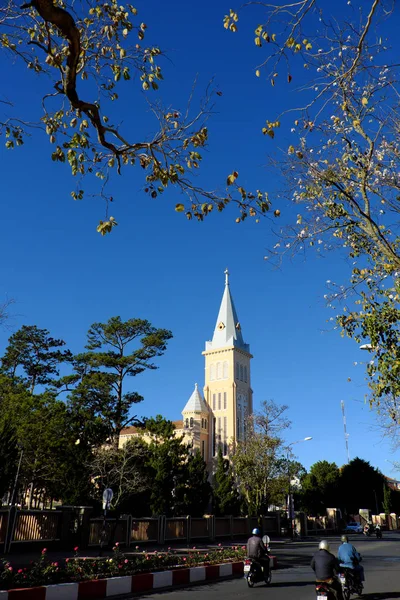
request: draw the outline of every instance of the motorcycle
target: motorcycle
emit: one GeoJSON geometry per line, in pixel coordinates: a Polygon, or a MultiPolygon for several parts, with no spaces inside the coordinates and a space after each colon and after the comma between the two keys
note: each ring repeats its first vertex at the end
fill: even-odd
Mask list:
{"type": "Polygon", "coordinates": [[[367,537],[371,537],[371,536],[373,532],[373,528],[371,527],[366,526],[363,531],[363,534],[367,537]]]}
{"type": "Polygon", "coordinates": [[[317,600],[335,600],[335,596],[328,582],[318,582],[315,584],[315,588],[317,600]]]}
{"type": "Polygon", "coordinates": [[[375,532],[377,540],[378,539],[382,539],[382,532],[380,528],[375,528],[375,532]]]}
{"type": "Polygon", "coordinates": [[[253,587],[257,583],[263,582],[268,586],[271,582],[271,570],[270,568],[267,574],[265,574],[259,562],[253,559],[246,559],[244,565],[244,576],[246,579],[249,587],[253,587]]]}
{"type": "Polygon", "coordinates": [[[354,594],[361,595],[363,590],[363,585],[361,581],[355,576],[353,570],[351,569],[342,568],[338,575],[339,582],[341,583],[344,600],[349,600],[351,595],[354,594]]]}

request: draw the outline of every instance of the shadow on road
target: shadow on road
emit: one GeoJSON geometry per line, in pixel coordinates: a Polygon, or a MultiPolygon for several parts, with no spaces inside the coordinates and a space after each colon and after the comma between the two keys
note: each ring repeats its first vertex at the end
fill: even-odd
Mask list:
{"type": "MultiPolygon", "coordinates": [[[[264,586],[266,587],[273,588],[277,588],[298,587],[311,585],[315,585],[315,580],[312,580],[308,581],[302,581],[284,582],[280,582],[274,583],[272,580],[272,583],[268,586],[264,586]]],[[[363,598],[365,597],[367,596],[363,596],[363,598]]]]}
{"type": "Polygon", "coordinates": [[[363,594],[362,597],[363,600],[388,600],[400,598],[400,592],[383,592],[381,593],[377,593],[363,594]]]}

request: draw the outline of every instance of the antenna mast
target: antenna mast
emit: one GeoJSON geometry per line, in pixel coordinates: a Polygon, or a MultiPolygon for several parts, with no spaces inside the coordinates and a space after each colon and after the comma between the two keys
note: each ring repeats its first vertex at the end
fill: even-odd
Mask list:
{"type": "Polygon", "coordinates": [[[343,419],[344,435],[346,450],[347,459],[347,463],[351,462],[350,461],[349,450],[348,440],[349,434],[347,433],[346,424],[345,408],[345,404],[343,400],[341,402],[341,406],[343,419]]]}

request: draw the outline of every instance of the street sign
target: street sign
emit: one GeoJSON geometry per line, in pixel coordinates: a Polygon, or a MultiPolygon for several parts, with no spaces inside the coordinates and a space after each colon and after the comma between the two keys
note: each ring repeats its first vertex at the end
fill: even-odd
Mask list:
{"type": "Polygon", "coordinates": [[[110,506],[113,496],[113,490],[110,488],[106,488],[103,493],[103,510],[109,510],[110,506]]]}

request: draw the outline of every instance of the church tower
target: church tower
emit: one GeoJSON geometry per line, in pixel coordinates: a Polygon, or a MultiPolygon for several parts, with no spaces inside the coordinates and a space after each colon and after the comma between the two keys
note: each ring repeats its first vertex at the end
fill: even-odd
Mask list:
{"type": "Polygon", "coordinates": [[[219,446],[226,457],[229,453],[229,448],[238,440],[243,440],[246,434],[245,427],[246,416],[252,414],[252,394],[250,374],[250,361],[252,357],[249,345],[244,342],[241,329],[229,287],[229,271],[225,270],[225,287],[212,340],[206,343],[206,348],[203,354],[205,358],[205,377],[204,396],[210,410],[209,437],[209,455],[210,459],[217,456],[219,446]]]}

